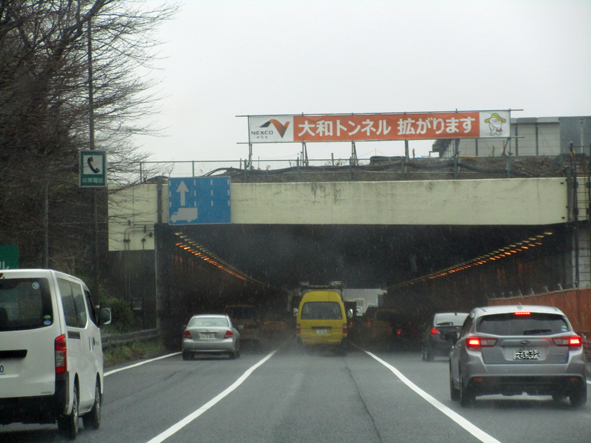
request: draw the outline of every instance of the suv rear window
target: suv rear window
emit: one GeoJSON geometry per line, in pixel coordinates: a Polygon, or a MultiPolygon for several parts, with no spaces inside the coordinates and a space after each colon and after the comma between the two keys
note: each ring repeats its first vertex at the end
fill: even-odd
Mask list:
{"type": "Polygon", "coordinates": [[[543,335],[563,333],[569,331],[568,325],[563,316],[553,314],[537,313],[532,313],[529,315],[516,315],[513,313],[489,315],[482,317],[477,327],[478,332],[503,336],[524,335],[543,335]]]}
{"type": "Polygon", "coordinates": [[[459,314],[449,313],[440,313],[435,315],[434,320],[434,325],[445,326],[461,326],[464,322],[468,314],[463,313],[459,314]]]}
{"type": "Polygon", "coordinates": [[[301,319],[305,320],[327,319],[332,320],[342,319],[342,314],[340,305],[336,302],[307,302],[302,306],[301,319]]]}
{"type": "Polygon", "coordinates": [[[230,318],[235,319],[256,319],[258,314],[256,307],[244,306],[228,306],[225,310],[225,314],[229,316],[230,318]]]}
{"type": "Polygon", "coordinates": [[[53,322],[53,315],[48,281],[44,278],[24,278],[20,279],[0,279],[0,331],[7,331],[39,328],[51,325],[53,322]]]}

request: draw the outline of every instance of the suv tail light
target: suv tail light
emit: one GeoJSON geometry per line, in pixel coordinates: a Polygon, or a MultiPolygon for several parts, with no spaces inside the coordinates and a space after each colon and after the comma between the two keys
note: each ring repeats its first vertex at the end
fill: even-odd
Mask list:
{"type": "Polygon", "coordinates": [[[301,325],[298,323],[297,322],[295,331],[296,335],[300,335],[301,331],[301,325]]]}
{"type": "Polygon", "coordinates": [[[580,337],[575,335],[576,336],[571,336],[555,338],[553,339],[554,343],[558,346],[568,346],[572,349],[578,350],[577,349],[582,349],[582,341],[580,337]]]}
{"type": "Polygon", "coordinates": [[[67,350],[66,339],[65,335],[61,335],[55,339],[55,368],[56,374],[64,373],[67,372],[67,350]]]}
{"type": "Polygon", "coordinates": [[[227,339],[232,337],[233,336],[233,332],[231,330],[227,330],[224,336],[224,339],[227,339]]]}
{"type": "Polygon", "coordinates": [[[473,337],[469,337],[465,339],[467,350],[478,350],[483,347],[491,347],[495,345],[498,339],[491,338],[473,337]]]}

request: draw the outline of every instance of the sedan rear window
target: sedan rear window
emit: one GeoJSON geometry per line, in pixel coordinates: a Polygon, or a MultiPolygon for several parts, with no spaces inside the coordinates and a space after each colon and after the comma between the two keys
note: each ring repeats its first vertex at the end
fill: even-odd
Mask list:
{"type": "Polygon", "coordinates": [[[192,318],[189,323],[187,327],[229,327],[227,319],[223,318],[192,318]]]}
{"type": "Polygon", "coordinates": [[[336,302],[308,302],[303,304],[301,315],[301,319],[304,320],[326,319],[333,320],[342,319],[342,315],[340,305],[336,302]]]}
{"type": "Polygon", "coordinates": [[[4,279],[0,280],[0,331],[7,331],[39,328],[51,325],[53,321],[52,307],[48,280],[43,278],[23,278],[21,279],[4,279]]]}
{"type": "Polygon", "coordinates": [[[568,332],[569,328],[567,323],[563,316],[553,314],[537,313],[532,313],[528,315],[516,315],[512,313],[489,315],[482,317],[477,327],[478,332],[503,336],[526,335],[548,335],[568,332]]]}

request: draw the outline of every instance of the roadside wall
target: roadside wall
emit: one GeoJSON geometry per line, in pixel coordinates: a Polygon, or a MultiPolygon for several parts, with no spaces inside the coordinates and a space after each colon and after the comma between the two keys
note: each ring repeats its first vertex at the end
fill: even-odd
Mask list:
{"type": "Polygon", "coordinates": [[[587,288],[583,289],[575,289],[543,294],[489,300],[489,305],[509,305],[521,303],[523,305],[532,305],[553,306],[563,311],[569,319],[575,331],[587,337],[591,336],[591,289],[587,288]]]}

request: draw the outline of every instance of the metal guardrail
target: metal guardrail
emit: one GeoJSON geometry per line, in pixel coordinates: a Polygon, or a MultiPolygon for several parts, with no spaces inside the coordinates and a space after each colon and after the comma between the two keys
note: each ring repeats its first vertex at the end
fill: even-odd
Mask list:
{"type": "Polygon", "coordinates": [[[106,334],[102,335],[101,340],[102,345],[103,349],[112,346],[127,344],[136,341],[144,341],[153,340],[159,338],[159,333],[157,329],[152,329],[148,330],[145,330],[122,334],[106,334]]]}

